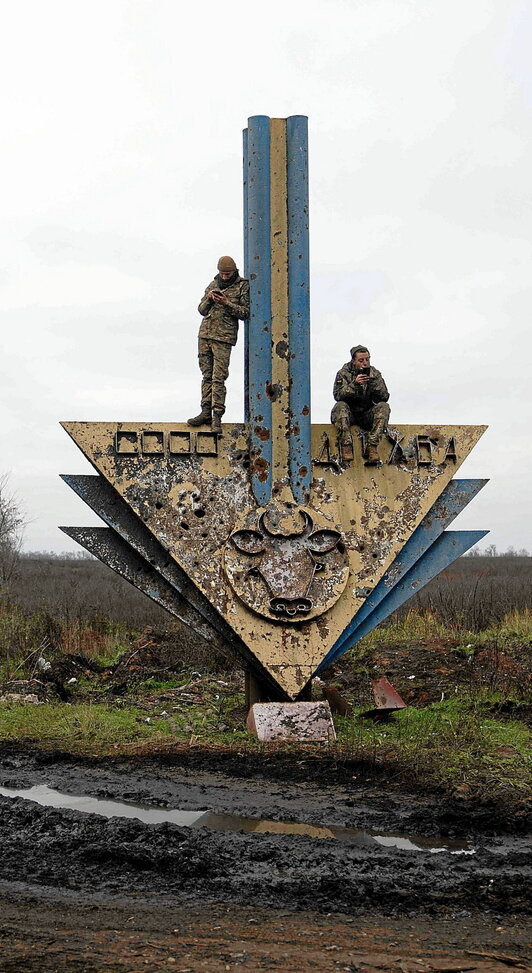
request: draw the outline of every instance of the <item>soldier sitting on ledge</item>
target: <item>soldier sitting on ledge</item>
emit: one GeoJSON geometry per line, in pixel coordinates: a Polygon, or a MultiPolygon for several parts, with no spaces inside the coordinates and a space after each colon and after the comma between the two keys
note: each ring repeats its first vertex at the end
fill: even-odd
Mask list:
{"type": "Polygon", "coordinates": [[[239,319],[246,320],[249,315],[249,282],[240,277],[235,261],[229,256],[222,256],[218,262],[218,273],[207,287],[198,309],[203,318],[199,332],[198,359],[202,375],[201,398],[201,413],[187,421],[189,426],[210,424],[213,432],[221,434],[221,418],[225,410],[226,389],[225,383],[228,376],[231,351],[237,340],[239,319]]]}
{"type": "Polygon", "coordinates": [[[333,395],[336,402],[331,414],[331,421],[336,427],[344,460],[353,460],[353,445],[350,426],[355,425],[365,431],[366,456],[366,465],[377,465],[379,461],[377,447],[385,429],[390,415],[390,408],[387,404],[389,393],[381,373],[370,365],[370,353],[366,347],[359,345],[351,349],[351,361],[345,364],[337,373],[333,389],[333,395]]]}

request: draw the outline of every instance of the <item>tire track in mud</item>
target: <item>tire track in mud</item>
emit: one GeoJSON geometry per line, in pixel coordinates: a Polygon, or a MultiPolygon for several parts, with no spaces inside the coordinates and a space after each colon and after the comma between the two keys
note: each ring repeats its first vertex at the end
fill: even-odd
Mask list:
{"type": "Polygon", "coordinates": [[[392,915],[409,913],[448,914],[463,910],[502,914],[526,912],[532,875],[529,845],[525,837],[473,826],[461,807],[371,788],[356,789],[356,782],[322,788],[313,783],[295,783],[231,777],[189,768],[100,764],[89,766],[79,762],[11,754],[0,761],[0,785],[24,788],[40,782],[68,792],[166,807],[175,807],[360,828],[412,830],[429,835],[444,833],[473,840],[476,854],[465,857],[447,853],[409,852],[382,847],[355,845],[300,835],[249,834],[195,830],[171,824],[146,825],[134,819],[100,817],[69,810],[49,809],[18,798],[0,798],[1,881],[20,882],[37,887],[107,894],[171,896],[179,900],[255,904],[261,907],[356,914],[373,907],[392,915]]]}

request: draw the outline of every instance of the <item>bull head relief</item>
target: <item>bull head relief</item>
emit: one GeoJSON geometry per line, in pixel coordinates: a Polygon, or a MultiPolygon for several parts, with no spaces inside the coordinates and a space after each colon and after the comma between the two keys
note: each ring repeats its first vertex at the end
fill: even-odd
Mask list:
{"type": "Polygon", "coordinates": [[[261,615],[287,623],[307,620],[323,613],[337,601],[347,582],[348,564],[341,532],[326,524],[317,523],[318,515],[301,508],[294,510],[271,507],[258,514],[248,515],[245,524],[231,534],[224,552],[224,566],[227,577],[234,591],[247,606],[261,615]]]}

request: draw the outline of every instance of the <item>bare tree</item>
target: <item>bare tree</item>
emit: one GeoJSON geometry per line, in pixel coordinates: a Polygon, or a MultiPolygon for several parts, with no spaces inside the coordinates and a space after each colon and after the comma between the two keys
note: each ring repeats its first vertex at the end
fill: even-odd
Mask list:
{"type": "Polygon", "coordinates": [[[25,521],[16,496],[9,488],[9,475],[5,473],[0,476],[0,590],[7,587],[12,577],[17,564],[20,552],[25,521]]]}

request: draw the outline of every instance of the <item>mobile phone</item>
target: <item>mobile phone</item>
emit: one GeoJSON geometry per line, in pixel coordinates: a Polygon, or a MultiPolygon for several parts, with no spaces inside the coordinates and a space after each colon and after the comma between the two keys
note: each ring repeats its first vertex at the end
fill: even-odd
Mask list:
{"type": "Polygon", "coordinates": [[[358,373],[360,374],[369,375],[370,373],[370,366],[359,369],[358,368],[358,373]]]}

